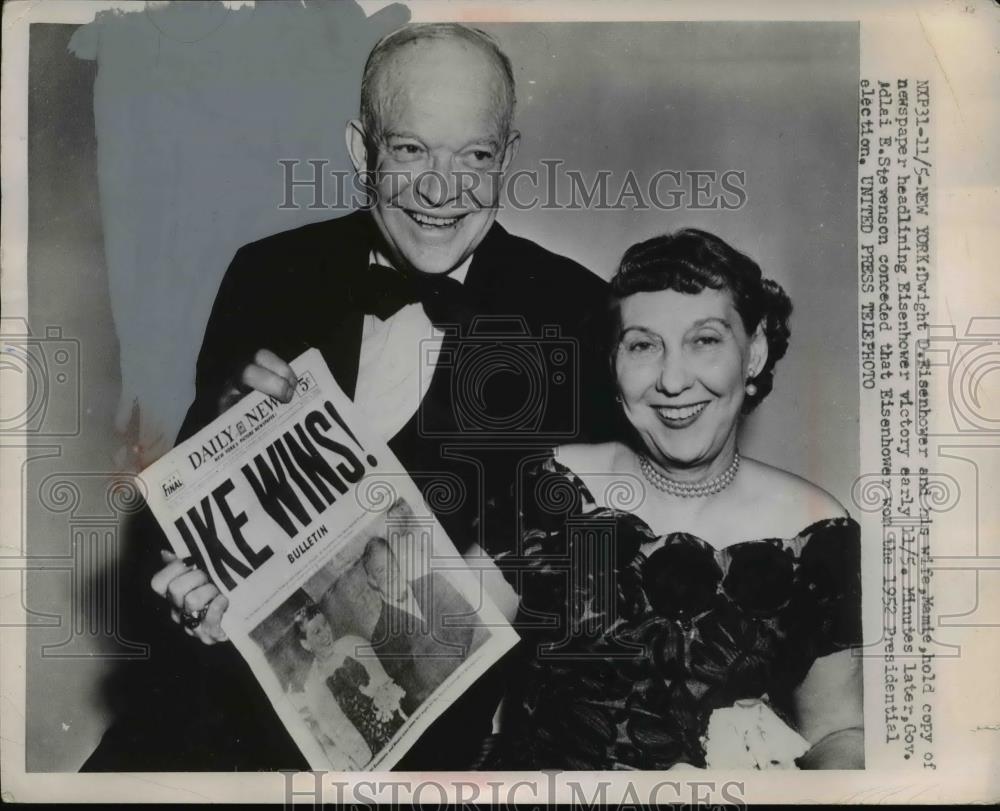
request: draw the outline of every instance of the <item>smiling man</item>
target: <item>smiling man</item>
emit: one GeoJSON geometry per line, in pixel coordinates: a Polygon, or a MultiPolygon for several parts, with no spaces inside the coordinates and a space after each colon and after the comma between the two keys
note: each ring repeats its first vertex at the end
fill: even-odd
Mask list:
{"type": "MultiPolygon", "coordinates": [[[[369,206],[343,217],[268,237],[239,250],[224,277],[205,334],[196,372],[196,395],[179,437],[189,437],[252,387],[287,401],[295,380],[288,362],[312,346],[320,349],[336,380],[413,476],[459,551],[475,554],[486,536],[515,548],[516,516],[487,509],[498,493],[509,492],[521,461],[558,442],[602,439],[610,428],[613,408],[604,363],[593,353],[591,320],[606,309],[606,284],[579,264],[507,232],[496,220],[504,174],[515,157],[520,136],[513,126],[515,91],[512,65],[491,36],[457,24],[410,25],[383,38],[369,55],[362,79],[360,117],[347,125],[347,147],[367,189],[369,206]]],[[[166,676],[134,688],[139,702],[157,710],[142,717],[141,730],[120,725],[108,733],[86,769],[213,770],[294,768],[306,765],[242,660],[220,630],[225,601],[205,574],[166,554],[144,576],[162,600],[159,612],[179,625],[153,639],[153,670],[166,676]]],[[[490,728],[502,678],[496,667],[434,724],[398,768],[461,769],[470,767],[490,728]]]]}
{"type": "Polygon", "coordinates": [[[514,84],[510,63],[491,40],[478,32],[454,26],[410,27],[392,35],[376,48],[369,60],[362,86],[362,117],[347,126],[348,147],[357,171],[374,171],[376,202],[371,211],[388,256],[398,266],[432,274],[451,273],[470,258],[494,223],[502,175],[515,156],[520,136],[513,128],[514,84]]]}

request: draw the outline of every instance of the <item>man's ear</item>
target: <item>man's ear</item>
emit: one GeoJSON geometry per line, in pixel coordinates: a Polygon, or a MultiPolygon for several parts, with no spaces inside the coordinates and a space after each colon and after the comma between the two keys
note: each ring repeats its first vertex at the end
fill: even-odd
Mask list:
{"type": "Polygon", "coordinates": [[[748,366],[748,377],[756,377],[765,366],[768,356],[768,346],[767,339],[764,329],[763,320],[757,327],[751,339],[748,366]]]}
{"type": "Polygon", "coordinates": [[[368,169],[368,154],[366,134],[360,120],[353,119],[347,123],[345,134],[346,145],[356,172],[360,173],[368,169]]]}
{"type": "Polygon", "coordinates": [[[521,136],[519,130],[512,130],[508,137],[504,149],[504,154],[501,166],[501,172],[505,173],[513,162],[519,148],[520,140],[521,136]]]}

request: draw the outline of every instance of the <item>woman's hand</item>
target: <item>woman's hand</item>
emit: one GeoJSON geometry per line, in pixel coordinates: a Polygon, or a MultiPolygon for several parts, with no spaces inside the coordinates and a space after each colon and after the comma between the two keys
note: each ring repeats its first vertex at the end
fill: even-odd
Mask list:
{"type": "Polygon", "coordinates": [[[862,693],[862,659],[850,650],[842,650],[817,659],[803,681],[793,693],[794,707],[800,733],[810,742],[812,748],[797,761],[802,769],[859,769],[864,767],[864,723],[862,693]]]}
{"type": "Polygon", "coordinates": [[[863,769],[865,765],[864,748],[864,731],[862,727],[851,727],[831,732],[814,744],[807,753],[800,758],[798,762],[800,769],[863,769]]]}
{"type": "Polygon", "coordinates": [[[221,626],[221,619],[228,606],[228,600],[210,580],[205,572],[192,565],[186,563],[170,552],[160,551],[165,566],[152,577],[150,584],[154,592],[167,601],[171,608],[171,617],[174,622],[182,626],[188,635],[197,638],[207,646],[229,639],[221,626]]]}

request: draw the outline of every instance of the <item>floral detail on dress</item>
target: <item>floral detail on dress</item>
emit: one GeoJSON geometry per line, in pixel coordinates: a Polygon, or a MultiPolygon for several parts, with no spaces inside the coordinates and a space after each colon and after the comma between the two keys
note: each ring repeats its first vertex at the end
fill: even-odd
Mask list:
{"type": "Polygon", "coordinates": [[[718,592],[722,571],[711,548],[695,537],[684,533],[676,533],[669,536],[663,546],[655,551],[642,565],[643,587],[647,601],[653,611],[663,617],[688,620],[703,613],[711,607],[718,592]]]}
{"type": "Polygon", "coordinates": [[[786,604],[792,595],[795,570],[794,556],[784,549],[780,540],[736,544],[728,550],[730,560],[728,572],[723,583],[723,589],[729,598],[747,613],[765,615],[771,614],[786,604]]]}
{"type": "Polygon", "coordinates": [[[346,716],[361,734],[372,752],[376,754],[386,746],[393,736],[404,723],[404,719],[399,709],[388,714],[377,706],[374,698],[366,694],[362,689],[370,684],[370,676],[363,664],[351,657],[346,657],[343,664],[325,681],[346,716]]]}
{"type": "Polygon", "coordinates": [[[747,541],[719,550],[686,532],[658,536],[634,514],[597,506],[582,480],[551,457],[526,472],[518,498],[520,548],[495,554],[499,566],[523,598],[516,623],[522,636],[523,667],[517,667],[505,713],[504,731],[485,768],[666,769],[678,763],[705,766],[703,738],[712,712],[741,700],[762,698],[780,715],[787,716],[790,696],[817,657],[860,644],[860,531],[856,522],[846,517],[817,522],[791,538],[747,541]],[[647,557],[641,547],[656,542],[657,548],[647,557]]]}

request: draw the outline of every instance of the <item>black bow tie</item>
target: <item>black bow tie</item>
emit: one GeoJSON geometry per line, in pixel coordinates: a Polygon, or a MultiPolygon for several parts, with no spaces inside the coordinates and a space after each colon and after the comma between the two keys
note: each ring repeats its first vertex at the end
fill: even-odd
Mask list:
{"type": "Polygon", "coordinates": [[[406,273],[391,267],[374,263],[354,274],[350,286],[350,294],[355,305],[365,313],[374,315],[385,321],[403,307],[417,302],[421,303],[430,321],[435,325],[466,325],[473,315],[467,293],[462,284],[446,275],[406,273]]]}

